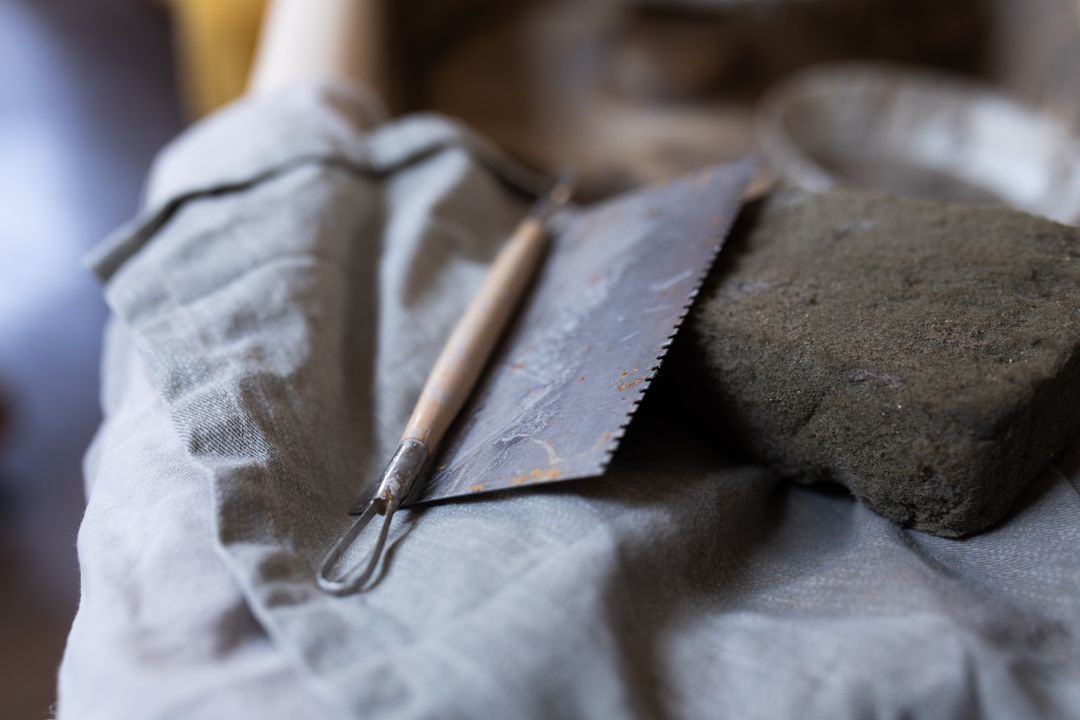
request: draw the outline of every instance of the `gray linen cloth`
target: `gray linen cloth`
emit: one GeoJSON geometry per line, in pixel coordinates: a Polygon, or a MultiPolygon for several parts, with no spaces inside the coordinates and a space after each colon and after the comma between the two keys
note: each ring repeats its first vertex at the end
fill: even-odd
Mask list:
{"type": "Polygon", "coordinates": [[[366,132],[359,96],[335,86],[242,102],[195,128],[163,153],[151,181],[144,214],[109,240],[94,259],[114,315],[104,360],[104,423],[87,457],[88,508],[77,542],[84,590],[60,673],[59,718],[612,718],[965,718],[1080,717],[1080,498],[1077,474],[1050,468],[1007,524],[967,541],[950,541],[899,529],[847,497],[784,485],[760,468],[737,466],[671,423],[662,410],[645,407],[608,475],[600,479],[402,512],[385,572],[368,593],[335,599],[316,590],[312,569],[349,520],[343,513],[386,462],[441,343],[484,273],[485,265],[524,212],[531,179],[462,127],[442,118],[412,117],[366,132]]]}

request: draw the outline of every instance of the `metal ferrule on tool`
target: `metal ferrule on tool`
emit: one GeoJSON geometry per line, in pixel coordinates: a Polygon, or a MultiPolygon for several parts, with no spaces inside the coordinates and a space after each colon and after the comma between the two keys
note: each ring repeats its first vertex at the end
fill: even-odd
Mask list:
{"type": "MultiPolygon", "coordinates": [[[[380,515],[394,512],[405,501],[422,472],[428,458],[428,450],[425,444],[415,439],[407,439],[402,441],[397,450],[385,469],[370,505],[374,505],[375,512],[380,515]]],[[[364,503],[360,503],[349,513],[355,515],[361,514],[365,508],[364,503]]]]}
{"type": "Polygon", "coordinates": [[[349,514],[360,515],[350,528],[339,540],[324,559],[317,576],[318,585],[325,591],[334,594],[343,594],[366,584],[375,571],[386,541],[393,515],[406,499],[424,470],[429,454],[425,444],[415,439],[405,439],[401,443],[383,473],[373,496],[366,504],[360,503],[349,514]],[[353,566],[350,571],[339,577],[332,574],[345,552],[376,515],[382,515],[383,519],[378,538],[368,554],[367,561],[353,566]]]}

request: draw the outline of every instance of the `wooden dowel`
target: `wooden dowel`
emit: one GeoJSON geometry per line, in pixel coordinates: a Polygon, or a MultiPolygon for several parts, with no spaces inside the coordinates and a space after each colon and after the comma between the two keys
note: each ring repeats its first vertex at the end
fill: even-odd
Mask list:
{"type": "Polygon", "coordinates": [[[534,217],[528,217],[518,228],[500,251],[477,293],[454,329],[430,373],[401,440],[418,440],[431,449],[437,446],[474,387],[502,332],[529,284],[544,254],[547,238],[542,222],[534,217]]]}

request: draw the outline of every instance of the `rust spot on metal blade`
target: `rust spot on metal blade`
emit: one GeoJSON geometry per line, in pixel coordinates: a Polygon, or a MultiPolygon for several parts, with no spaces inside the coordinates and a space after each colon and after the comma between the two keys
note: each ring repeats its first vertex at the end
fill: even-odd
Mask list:
{"type": "Polygon", "coordinates": [[[532,482],[542,482],[556,480],[561,476],[561,471],[557,468],[552,467],[544,469],[540,468],[535,468],[523,474],[515,476],[510,481],[513,486],[520,486],[532,482]]]}

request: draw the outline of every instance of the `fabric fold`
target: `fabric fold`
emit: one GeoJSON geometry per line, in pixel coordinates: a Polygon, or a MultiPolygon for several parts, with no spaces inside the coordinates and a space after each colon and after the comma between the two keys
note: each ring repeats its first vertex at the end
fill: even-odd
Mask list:
{"type": "Polygon", "coordinates": [[[340,598],[321,594],[312,580],[318,560],[350,520],[344,513],[387,460],[435,356],[498,248],[524,214],[531,177],[451,121],[420,116],[363,133],[326,88],[235,107],[167,150],[154,173],[144,214],[94,256],[117,327],[105,360],[106,421],[88,462],[89,505],[78,543],[85,592],[62,668],[61,718],[200,717],[184,710],[212,680],[221,695],[204,695],[201,717],[226,716],[245,695],[274,684],[280,711],[259,703],[266,717],[283,717],[310,701],[315,716],[426,717],[962,717],[964,708],[981,708],[988,717],[1080,706],[1080,558],[1080,498],[1064,478],[1048,477],[1010,524],[962,544],[899,529],[845,497],[784,485],[761,469],[734,464],[674,420],[661,403],[645,405],[607,476],[595,480],[403,512],[392,537],[387,564],[371,592],[340,598]],[[125,694],[89,713],[90,677],[125,694]],[[167,679],[187,641],[194,649],[174,693],[167,679]],[[219,603],[199,602],[208,586],[221,593],[219,603]],[[157,699],[139,705],[140,683],[157,699]]]}

